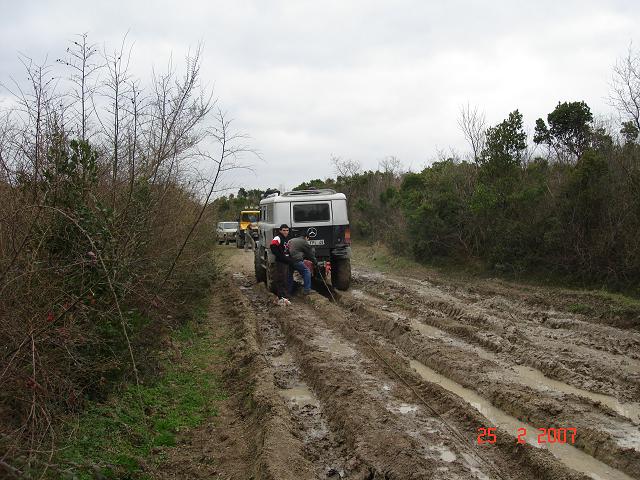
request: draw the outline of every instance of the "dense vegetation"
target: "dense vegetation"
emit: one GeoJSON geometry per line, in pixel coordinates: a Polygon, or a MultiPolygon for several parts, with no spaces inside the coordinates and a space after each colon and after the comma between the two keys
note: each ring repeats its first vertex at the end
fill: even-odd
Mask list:
{"type": "Polygon", "coordinates": [[[245,190],[244,188],[240,188],[235,196],[233,193],[226,196],[221,196],[217,198],[212,202],[211,207],[214,216],[222,221],[238,221],[239,214],[242,210],[251,209],[257,209],[265,191],[258,189],[245,190]]]}
{"type": "Polygon", "coordinates": [[[618,143],[605,130],[593,128],[589,108],[582,102],[561,103],[548,117],[549,125],[538,119],[534,142],[548,146],[553,153],[544,157],[526,158],[527,147],[520,114],[514,110],[504,122],[487,129],[485,146],[477,163],[459,162],[450,159],[435,163],[418,174],[406,174],[395,197],[396,204],[407,218],[413,254],[428,261],[437,257],[476,257],[485,260],[491,268],[507,272],[550,273],[582,282],[621,288],[633,288],[640,277],[640,251],[636,233],[640,225],[640,149],[633,138],[618,143]]]}
{"type": "Polygon", "coordinates": [[[640,128],[640,60],[633,50],[615,65],[611,101],[621,115],[617,126],[596,122],[589,106],[583,101],[559,102],[546,118],[536,120],[532,143],[528,139],[520,112],[514,109],[503,121],[487,128],[477,109],[463,108],[459,124],[472,150],[461,159],[457,154],[442,158],[417,173],[400,172],[400,163],[394,158],[385,159],[378,170],[363,172],[357,162],[333,158],[337,178],[305,182],[296,188],[331,187],[346,193],[350,200],[350,216],[354,232],[362,238],[386,242],[394,252],[407,253],[422,262],[466,263],[479,260],[491,271],[512,275],[536,275],[579,284],[625,290],[639,294],[640,257],[640,146],[637,141],[640,128]]]}
{"type": "Polygon", "coordinates": [[[4,86],[13,96],[0,113],[0,328],[3,340],[0,355],[0,473],[37,472],[42,465],[55,472],[64,427],[59,420],[84,410],[88,402],[104,399],[121,385],[144,419],[147,411],[146,385],[157,369],[155,358],[160,343],[200,304],[217,269],[211,254],[213,220],[206,207],[222,172],[233,167],[241,150],[234,146],[236,138],[223,114],[214,110],[216,102],[199,84],[199,51],[187,58],[181,74],[171,65],[145,85],[129,73],[130,49],[101,53],[81,35],[54,65],[39,65],[23,56],[26,82],[15,81],[4,86]]]}
{"type": "Polygon", "coordinates": [[[398,163],[386,161],[379,170],[362,172],[354,162],[334,160],[340,174],[334,179],[307,181],[296,188],[330,187],[346,193],[350,199],[350,216],[355,233],[362,238],[385,242],[396,252],[409,254],[419,261],[464,263],[470,260],[482,260],[488,269],[507,274],[551,275],[556,278],[584,284],[637,291],[640,274],[640,246],[637,233],[640,228],[640,145],[636,142],[638,131],[632,123],[624,123],[620,137],[594,126],[590,108],[583,102],[562,102],[543,120],[537,120],[534,142],[547,150],[545,155],[532,155],[523,126],[523,117],[516,109],[501,123],[484,130],[483,146],[475,159],[445,158],[431,164],[418,173],[399,172],[398,163]]]}

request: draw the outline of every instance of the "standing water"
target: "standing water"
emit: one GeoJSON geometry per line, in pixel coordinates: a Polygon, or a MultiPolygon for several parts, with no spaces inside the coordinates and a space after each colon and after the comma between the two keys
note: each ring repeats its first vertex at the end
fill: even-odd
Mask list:
{"type": "Polygon", "coordinates": [[[528,435],[521,437],[534,447],[548,449],[551,453],[568,467],[585,474],[596,480],[633,480],[630,476],[603,463],[579,449],[568,444],[553,443],[537,444],[537,429],[531,425],[521,421],[494,406],[488,401],[474,392],[443,376],[416,360],[411,360],[410,365],[424,380],[437,384],[462,398],[476,409],[494,425],[508,432],[512,432],[515,437],[520,428],[525,428],[528,435]]]}

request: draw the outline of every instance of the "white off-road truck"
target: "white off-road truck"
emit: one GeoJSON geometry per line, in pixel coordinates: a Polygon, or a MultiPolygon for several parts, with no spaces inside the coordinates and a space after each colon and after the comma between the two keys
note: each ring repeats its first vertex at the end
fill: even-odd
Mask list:
{"type": "Polygon", "coordinates": [[[349,288],[351,280],[351,239],[347,208],[347,203],[345,195],[330,189],[311,190],[291,191],[283,193],[277,192],[267,193],[260,203],[260,216],[258,224],[258,239],[255,251],[255,274],[258,282],[265,282],[269,290],[274,291],[273,280],[275,273],[275,258],[270,249],[270,244],[274,236],[278,234],[278,228],[282,223],[290,226],[289,239],[307,234],[310,238],[309,243],[314,246],[319,265],[318,271],[311,272],[314,276],[323,275],[335,289],[345,290],[349,288]]]}

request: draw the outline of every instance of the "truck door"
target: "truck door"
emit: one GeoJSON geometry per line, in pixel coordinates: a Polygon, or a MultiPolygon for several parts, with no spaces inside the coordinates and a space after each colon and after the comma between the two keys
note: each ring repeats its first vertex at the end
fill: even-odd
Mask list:
{"type": "Polygon", "coordinates": [[[302,236],[306,233],[310,238],[309,243],[315,247],[316,250],[320,255],[322,250],[327,250],[332,247],[333,238],[332,225],[332,208],[331,201],[306,201],[302,202],[291,202],[291,213],[293,236],[302,236]]]}

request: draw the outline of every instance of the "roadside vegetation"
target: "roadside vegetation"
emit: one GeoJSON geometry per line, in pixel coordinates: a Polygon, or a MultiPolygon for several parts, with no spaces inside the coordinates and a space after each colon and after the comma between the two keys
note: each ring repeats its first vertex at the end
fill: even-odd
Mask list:
{"type": "Polygon", "coordinates": [[[632,49],[614,67],[610,101],[620,114],[617,120],[606,121],[597,118],[584,101],[560,101],[545,119],[536,119],[533,137],[527,134],[522,114],[515,109],[499,124],[488,126],[480,109],[466,106],[460,110],[459,125],[471,149],[467,154],[447,153],[419,172],[404,172],[397,158],[390,157],[382,161],[377,171],[363,171],[358,162],[334,157],[336,178],[310,180],[296,188],[332,187],[349,195],[350,218],[354,234],[365,240],[386,243],[394,254],[407,255],[423,263],[455,266],[521,279],[526,278],[579,286],[609,289],[640,295],[640,241],[637,233],[640,229],[640,109],[640,55],[632,49]]]}
{"type": "Polygon", "coordinates": [[[70,418],[63,433],[67,439],[53,458],[53,477],[91,479],[98,475],[107,478],[153,478],[146,472],[164,459],[165,448],[176,446],[182,431],[199,426],[217,413],[216,404],[225,397],[222,382],[215,367],[226,359],[225,337],[214,338],[210,323],[206,323],[206,309],[199,308],[193,319],[165,338],[166,348],[161,352],[158,364],[161,374],[155,376],[138,388],[132,384],[127,385],[103,403],[90,403],[85,411],[77,419],[70,418]]]}
{"type": "Polygon", "coordinates": [[[222,221],[237,221],[241,211],[247,209],[258,208],[261,200],[265,191],[260,189],[255,189],[247,190],[241,187],[236,194],[224,195],[217,198],[212,202],[212,211],[214,216],[222,221]]]}
{"type": "Polygon", "coordinates": [[[168,364],[165,357],[170,343],[196,338],[183,353],[195,369],[202,362],[205,346],[186,324],[199,316],[220,268],[212,252],[214,219],[208,206],[224,172],[237,166],[245,149],[211,93],[200,84],[200,49],[154,73],[148,82],[134,77],[129,68],[135,58],[126,39],[115,50],[100,50],[83,35],[78,35],[55,63],[43,63],[21,56],[25,74],[18,79],[1,79],[4,94],[12,95],[0,111],[0,327],[3,339],[0,354],[0,476],[39,475],[67,470],[74,463],[81,472],[87,465],[137,468],[133,459],[158,445],[171,444],[177,429],[193,424],[209,411],[209,397],[219,395],[215,382],[202,373],[168,364]]]}

